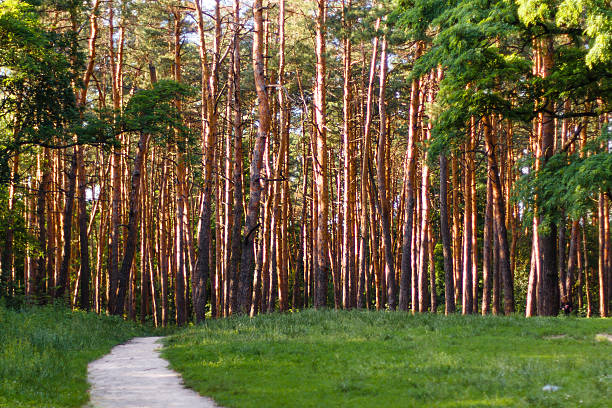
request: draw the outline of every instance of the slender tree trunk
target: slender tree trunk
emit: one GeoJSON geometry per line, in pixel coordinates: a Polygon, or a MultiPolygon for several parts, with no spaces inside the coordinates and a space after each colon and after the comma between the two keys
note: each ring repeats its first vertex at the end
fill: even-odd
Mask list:
{"type": "MultiPolygon", "coordinates": [[[[82,309],[86,310],[90,310],[90,291],[91,271],[89,255],[88,220],[86,197],[86,170],[84,160],[84,148],[78,145],[75,150],[77,174],[78,194],[78,224],[79,230],[80,268],[81,268],[79,285],[81,289],[80,300],[79,304],[82,309]]],[[[88,60],[85,72],[83,78],[82,88],[78,99],[78,103],[81,107],[85,105],[89,83],[94,71],[96,54],[97,50],[96,43],[98,31],[98,11],[100,0],[95,0],[93,4],[91,13],[89,17],[90,27],[90,36],[88,42],[88,60]]]]}
{"type": "MultiPolygon", "coordinates": [[[[161,255],[160,280],[160,284],[162,305],[161,318],[163,327],[167,326],[169,322],[169,295],[170,291],[169,287],[170,253],[169,237],[170,225],[170,219],[167,214],[167,212],[162,210],[162,218],[160,226],[161,255]]],[[[170,188],[168,184],[169,173],[168,159],[166,153],[164,153],[162,179],[162,185],[160,199],[160,208],[169,208],[169,202],[170,188]]]]}
{"type": "MultiPolygon", "coordinates": [[[[587,304],[587,317],[592,317],[593,313],[592,297],[590,291],[589,265],[588,260],[587,245],[586,232],[584,227],[582,230],[582,257],[584,261],[583,266],[585,282],[585,288],[587,304]]],[[[583,217],[583,222],[587,222],[586,221],[583,217]]]]}
{"type": "Polygon", "coordinates": [[[530,272],[528,280],[526,307],[526,317],[531,317],[536,315],[538,310],[538,299],[537,292],[539,287],[538,282],[539,273],[538,272],[540,263],[539,260],[538,230],[537,217],[534,217],[533,223],[531,261],[530,272]]]}
{"type": "MultiPolygon", "coordinates": [[[[360,200],[361,204],[360,222],[359,263],[359,280],[365,280],[366,270],[368,267],[366,257],[366,249],[368,245],[368,176],[367,176],[370,157],[370,143],[371,137],[370,132],[372,112],[372,103],[374,82],[379,38],[375,37],[373,42],[366,99],[363,136],[363,142],[361,148],[361,156],[362,154],[361,167],[360,200]]],[[[375,24],[375,29],[378,30],[380,23],[380,17],[375,24]]],[[[373,207],[370,211],[374,211],[373,207]]]]}
{"type": "MultiPolygon", "coordinates": [[[[421,187],[420,216],[420,240],[419,251],[418,290],[419,312],[426,312],[428,308],[430,300],[428,297],[428,282],[427,275],[428,267],[433,267],[433,265],[429,265],[428,253],[429,251],[429,241],[433,239],[429,234],[429,218],[430,206],[429,200],[430,172],[428,162],[429,154],[425,152],[421,168],[421,187]]],[[[429,139],[430,129],[428,127],[423,130],[423,142],[426,143],[429,139]]],[[[431,88],[428,92],[428,103],[431,98],[431,88]]],[[[430,75],[430,80],[434,77],[430,75]]],[[[433,85],[430,83],[430,87],[433,85]]]]}
{"type": "MultiPolygon", "coordinates": [[[[111,208],[109,258],[108,262],[109,266],[109,312],[116,315],[115,308],[116,310],[119,273],[119,251],[121,236],[120,229],[121,219],[121,194],[122,186],[120,162],[121,162],[121,152],[119,147],[114,147],[111,159],[111,208]]],[[[111,74],[112,95],[113,107],[115,116],[120,113],[121,106],[121,94],[120,85],[122,74],[122,51],[119,52],[119,59],[115,55],[115,39],[113,2],[109,6],[109,43],[111,74]]],[[[121,50],[123,46],[123,31],[121,28],[119,40],[118,49],[121,50]]]]}
{"type": "Polygon", "coordinates": [[[506,315],[513,314],[515,309],[514,300],[514,286],[512,274],[510,267],[510,256],[505,219],[505,208],[503,200],[503,193],[495,151],[495,143],[493,135],[490,128],[490,124],[487,119],[484,128],[485,147],[487,154],[489,173],[492,184],[493,206],[493,220],[495,224],[495,231],[499,246],[498,260],[501,274],[501,279],[503,284],[504,298],[504,311],[506,315]]]}
{"type": "Polygon", "coordinates": [[[327,303],[327,286],[329,278],[330,268],[329,256],[328,217],[327,146],[326,101],[326,47],[325,43],[326,27],[326,0],[317,0],[316,29],[315,41],[316,45],[316,76],[313,106],[314,110],[315,150],[314,172],[316,188],[317,218],[317,228],[316,232],[317,248],[315,256],[315,275],[314,308],[324,308],[327,303]]]}
{"type": "Polygon", "coordinates": [[[445,314],[447,315],[455,312],[454,284],[453,264],[451,242],[451,234],[449,226],[448,199],[447,185],[448,183],[448,160],[445,153],[441,153],[439,158],[440,168],[440,215],[441,235],[443,247],[444,266],[445,278],[445,314]]]}
{"type": "Polygon", "coordinates": [[[466,160],[464,180],[464,220],[463,243],[463,257],[462,294],[462,314],[471,314],[473,310],[472,297],[473,296],[471,284],[472,284],[472,238],[472,219],[471,214],[472,210],[471,199],[472,201],[471,176],[472,168],[470,162],[471,151],[473,148],[473,135],[475,128],[474,120],[472,118],[472,123],[469,132],[469,139],[466,143],[466,152],[465,154],[466,160]]]}
{"type": "Polygon", "coordinates": [[[274,169],[273,194],[274,199],[273,210],[273,234],[275,238],[276,274],[277,272],[279,308],[280,312],[288,310],[288,272],[286,262],[284,256],[282,235],[283,233],[282,225],[283,215],[286,212],[287,204],[286,200],[281,203],[282,190],[283,190],[285,174],[283,174],[285,166],[285,157],[288,151],[289,139],[289,115],[288,104],[286,98],[286,90],[284,87],[285,65],[285,0],[280,0],[279,5],[279,60],[278,83],[279,124],[280,142],[274,169]]]}
{"type": "Polygon", "coordinates": [[[452,203],[453,211],[452,218],[453,224],[452,228],[453,250],[453,267],[455,287],[454,297],[456,306],[459,302],[461,292],[462,294],[461,285],[462,281],[461,277],[462,271],[462,262],[461,239],[460,228],[459,199],[460,184],[459,181],[459,171],[457,153],[454,153],[451,158],[452,184],[452,203]]]}
{"type": "Polygon", "coordinates": [[[43,153],[44,157],[44,162],[40,164],[40,157],[38,166],[39,168],[38,173],[39,185],[37,193],[36,214],[36,218],[38,229],[39,256],[37,258],[35,271],[32,281],[32,289],[30,292],[36,302],[42,303],[42,297],[44,290],[44,280],[47,274],[46,259],[50,257],[47,236],[47,230],[48,224],[45,215],[47,196],[51,180],[51,175],[49,169],[49,162],[50,156],[49,149],[45,148],[43,153]],[[42,170],[43,165],[45,170],[42,170]]]}
{"type": "Polygon", "coordinates": [[[437,313],[437,301],[436,282],[435,284],[436,277],[436,273],[434,257],[434,250],[436,243],[433,233],[431,223],[428,226],[428,235],[429,239],[428,246],[429,277],[430,295],[430,309],[433,314],[437,313]]]}
{"type": "Polygon", "coordinates": [[[138,149],[131,177],[131,186],[129,200],[129,207],[127,232],[125,252],[121,264],[119,272],[119,280],[116,306],[112,313],[122,315],[124,311],[124,303],[128,285],[128,281],[136,249],[139,217],[140,213],[139,209],[140,203],[140,193],[142,174],[144,167],[144,162],[148,145],[149,135],[145,133],[141,133],[138,145],[138,149]]]}
{"type": "Polygon", "coordinates": [[[0,296],[4,294],[11,296],[12,292],[11,288],[9,288],[9,283],[14,286],[15,284],[15,273],[13,259],[14,255],[13,251],[14,235],[14,230],[12,221],[14,216],[15,192],[16,179],[18,175],[19,165],[19,157],[17,154],[13,159],[10,178],[7,208],[9,223],[4,244],[2,248],[2,256],[0,260],[2,268],[0,272],[0,296]]]}
{"type": "MultiPolygon", "coordinates": [[[[197,13],[198,32],[200,41],[199,53],[202,78],[200,95],[201,103],[202,142],[203,148],[203,156],[202,160],[204,184],[201,191],[198,230],[198,255],[192,279],[192,297],[197,323],[205,320],[205,307],[207,299],[207,282],[210,275],[210,255],[211,237],[212,191],[214,152],[217,134],[216,91],[216,73],[217,69],[216,52],[213,63],[213,75],[210,74],[206,55],[205,26],[200,0],[194,0],[197,13]]],[[[217,0],[216,7],[217,25],[219,20],[218,11],[219,5],[217,0]]]]}
{"type": "Polygon", "coordinates": [[[572,221],[571,225],[570,240],[567,270],[565,286],[566,286],[566,294],[567,298],[566,301],[573,307],[574,303],[573,301],[574,297],[573,291],[573,287],[576,274],[577,262],[577,255],[579,251],[579,237],[578,239],[579,221],[572,221]]]}
{"type": "Polygon", "coordinates": [[[74,203],[74,199],[76,187],[76,180],[77,164],[76,149],[75,147],[71,160],[70,168],[68,174],[68,188],[66,192],[64,212],[64,223],[63,227],[64,243],[61,264],[59,272],[59,277],[55,292],[55,297],[60,299],[64,297],[69,276],[69,267],[71,256],[72,236],[72,226],[74,203]]]}
{"type": "Polygon", "coordinates": [[[241,232],[243,224],[243,203],[242,166],[243,157],[242,138],[242,121],[240,91],[240,53],[239,42],[240,18],[239,13],[240,5],[239,0],[235,0],[234,5],[234,34],[232,46],[232,63],[230,88],[232,93],[231,108],[233,114],[232,120],[234,139],[234,150],[233,171],[234,193],[233,218],[234,222],[232,227],[230,264],[227,269],[227,274],[226,278],[229,282],[230,291],[233,296],[228,299],[232,310],[236,310],[237,302],[239,263],[241,258],[242,243],[241,240],[241,232]]]}
{"type": "Polygon", "coordinates": [[[344,180],[343,201],[344,221],[342,239],[342,301],[344,309],[351,308],[351,282],[355,272],[355,252],[353,232],[355,227],[354,216],[354,206],[355,196],[353,162],[353,146],[351,130],[351,123],[352,119],[351,110],[352,95],[351,90],[352,61],[351,56],[351,43],[350,34],[351,26],[345,13],[352,8],[352,0],[343,1],[342,21],[345,34],[343,41],[343,126],[342,136],[344,156],[343,171],[344,180]]]}
{"type": "Polygon", "coordinates": [[[391,225],[389,203],[386,197],[387,192],[386,177],[385,173],[387,169],[385,148],[387,144],[387,124],[385,100],[385,89],[387,73],[387,42],[386,37],[383,37],[382,42],[380,65],[379,104],[380,121],[377,159],[377,176],[379,207],[382,228],[382,232],[384,256],[385,281],[387,289],[387,297],[389,309],[394,310],[397,308],[394,262],[392,250],[391,233],[391,225]]]}
{"type": "Polygon", "coordinates": [[[606,275],[606,285],[607,291],[606,296],[606,300],[608,307],[608,315],[609,317],[610,305],[610,299],[612,296],[612,256],[611,252],[610,231],[610,196],[608,192],[604,196],[604,252],[606,275]]]}
{"type": "MultiPolygon", "coordinates": [[[[500,246],[497,231],[497,227],[494,221],[493,224],[493,246],[492,267],[493,279],[492,298],[492,302],[491,311],[493,315],[499,315],[501,310],[501,280],[499,256],[500,252],[500,246]]],[[[493,207],[493,213],[497,210],[493,207]]]]}
{"type": "Polygon", "coordinates": [[[148,257],[147,243],[149,240],[147,225],[148,219],[148,212],[146,206],[147,187],[146,172],[145,170],[144,178],[141,183],[140,211],[141,215],[140,232],[140,263],[139,267],[140,273],[140,290],[141,294],[140,299],[140,323],[144,323],[148,314],[147,310],[149,303],[149,292],[150,286],[149,284],[148,257]]]}
{"type": "MultiPolygon", "coordinates": [[[[553,222],[549,222],[549,226],[546,231],[539,233],[540,265],[541,289],[541,301],[542,309],[537,311],[541,315],[548,316],[557,315],[559,307],[558,279],[558,274],[556,258],[557,253],[556,249],[557,243],[557,225],[553,222]]],[[[544,111],[539,115],[541,136],[540,134],[540,155],[539,159],[541,162],[540,169],[544,167],[549,159],[554,155],[554,118],[552,113],[553,109],[553,102],[547,99],[544,111]]],[[[543,79],[547,79],[553,67],[553,40],[551,36],[548,36],[541,40],[541,44],[538,48],[537,52],[541,53],[542,63],[540,75],[543,79]]]]}
{"type": "Polygon", "coordinates": [[[476,176],[475,151],[477,147],[476,135],[474,135],[473,145],[473,149],[470,153],[470,158],[469,162],[471,166],[470,176],[471,175],[470,187],[471,191],[471,203],[472,207],[471,212],[471,221],[472,225],[471,230],[472,233],[471,238],[472,242],[471,246],[472,266],[472,280],[471,284],[472,292],[472,311],[474,314],[478,314],[478,249],[477,234],[478,230],[477,223],[477,207],[476,176]]]}
{"type": "Polygon", "coordinates": [[[608,280],[606,252],[606,243],[607,241],[605,223],[605,214],[608,210],[604,194],[600,192],[598,202],[598,261],[599,295],[599,307],[600,317],[608,317],[608,280]]]}
{"type": "MultiPolygon", "coordinates": [[[[417,136],[418,126],[419,88],[419,79],[413,79],[411,86],[408,137],[406,152],[406,156],[404,164],[405,169],[404,182],[406,186],[406,201],[404,217],[404,224],[402,234],[402,245],[401,270],[399,304],[400,310],[408,311],[409,302],[409,289],[411,285],[412,265],[412,255],[413,251],[412,240],[413,222],[415,202],[414,184],[413,184],[415,169],[415,143],[417,136]]],[[[419,58],[422,51],[422,45],[420,41],[416,43],[415,59],[419,58]]]]}
{"type": "Polygon", "coordinates": [[[239,291],[239,308],[242,313],[249,313],[250,307],[254,266],[254,241],[258,225],[260,201],[264,182],[261,178],[260,174],[263,162],[263,155],[270,128],[270,111],[264,73],[263,40],[264,28],[262,13],[263,8],[261,0],[255,0],[253,5],[254,23],[253,58],[254,79],[257,93],[259,120],[259,125],[257,131],[257,138],[254,145],[252,159],[250,167],[250,191],[245,223],[245,231],[240,266],[239,291]]]}
{"type": "Polygon", "coordinates": [[[487,315],[490,311],[491,291],[492,277],[493,273],[492,268],[492,245],[494,237],[493,236],[493,213],[492,184],[490,175],[491,173],[490,163],[488,166],[486,202],[485,218],[483,236],[483,290],[481,311],[483,315],[487,315]]]}

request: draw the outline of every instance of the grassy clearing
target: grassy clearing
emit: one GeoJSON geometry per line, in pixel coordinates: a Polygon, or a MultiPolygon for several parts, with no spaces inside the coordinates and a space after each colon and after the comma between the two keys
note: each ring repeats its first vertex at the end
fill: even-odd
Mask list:
{"type": "Polygon", "coordinates": [[[164,355],[182,375],[187,385],[227,407],[434,407],[521,406],[558,407],[580,406],[605,407],[612,401],[612,342],[595,340],[596,333],[612,333],[612,321],[596,319],[457,316],[446,317],[427,314],[414,316],[403,313],[352,311],[306,311],[292,314],[262,316],[252,319],[244,317],[213,321],[178,333],[166,339],[164,355]],[[559,386],[559,391],[542,391],[545,385],[559,386]]]}
{"type": "Polygon", "coordinates": [[[146,329],[116,317],[102,316],[91,313],[73,312],[63,307],[38,307],[19,310],[7,309],[0,305],[0,407],[79,407],[88,402],[87,363],[109,352],[112,346],[126,341],[132,337],[146,334],[146,329]]]}

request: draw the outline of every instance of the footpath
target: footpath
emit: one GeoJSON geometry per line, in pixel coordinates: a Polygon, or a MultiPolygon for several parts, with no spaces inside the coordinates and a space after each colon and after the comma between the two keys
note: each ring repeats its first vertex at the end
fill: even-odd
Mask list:
{"type": "Polygon", "coordinates": [[[88,379],[91,385],[89,408],[219,408],[212,399],[201,396],[193,390],[185,388],[179,374],[168,368],[168,362],[160,357],[159,350],[162,345],[158,343],[161,337],[137,337],[125,344],[114,347],[109,354],[89,364],[88,369],[88,379]]]}

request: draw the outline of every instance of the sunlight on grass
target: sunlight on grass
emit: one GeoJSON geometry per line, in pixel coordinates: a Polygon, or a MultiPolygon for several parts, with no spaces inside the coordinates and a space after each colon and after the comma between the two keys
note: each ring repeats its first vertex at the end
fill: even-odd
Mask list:
{"type": "Polygon", "coordinates": [[[322,312],[306,311],[298,313],[265,315],[252,319],[241,317],[207,322],[167,338],[164,355],[183,376],[187,385],[229,407],[369,407],[444,406],[448,407],[481,406],[578,406],[605,407],[612,397],[611,382],[603,380],[612,366],[612,344],[594,341],[596,333],[610,331],[610,321],[567,318],[543,318],[459,316],[413,315],[402,313],[327,310],[322,312]],[[553,383],[561,388],[558,392],[543,392],[542,386],[553,383]],[[568,337],[552,341],[543,337],[566,332],[568,337]]]}
{"type": "Polygon", "coordinates": [[[135,336],[145,334],[146,330],[135,324],[126,322],[117,317],[102,316],[78,311],[72,312],[64,307],[37,307],[20,310],[7,309],[0,305],[0,407],[14,408],[21,407],[80,407],[88,401],[87,363],[109,352],[112,346],[122,343],[135,336]]]}

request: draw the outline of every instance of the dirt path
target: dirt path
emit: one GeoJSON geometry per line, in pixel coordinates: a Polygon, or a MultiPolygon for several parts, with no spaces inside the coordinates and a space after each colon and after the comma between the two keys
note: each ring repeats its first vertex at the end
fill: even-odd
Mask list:
{"type": "Polygon", "coordinates": [[[91,399],[89,407],[102,408],[207,408],[219,407],[212,400],[201,396],[194,391],[183,386],[181,378],[179,374],[169,369],[167,361],[161,358],[158,350],[162,347],[157,341],[162,337],[138,337],[125,344],[114,347],[110,354],[89,364],[88,369],[88,379],[91,385],[90,393],[91,399]]]}

